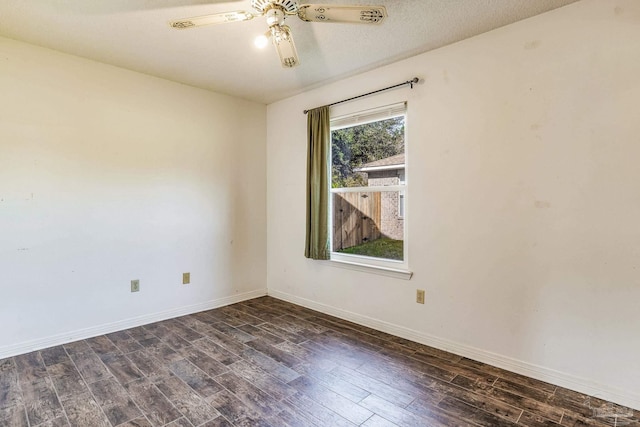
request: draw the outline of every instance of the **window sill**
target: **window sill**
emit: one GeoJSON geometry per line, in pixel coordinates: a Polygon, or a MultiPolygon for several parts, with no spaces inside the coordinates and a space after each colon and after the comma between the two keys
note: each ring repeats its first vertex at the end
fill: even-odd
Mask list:
{"type": "Polygon", "coordinates": [[[413,274],[411,271],[379,266],[375,266],[367,264],[332,259],[332,260],[323,261],[328,265],[335,267],[353,270],[396,278],[406,280],[410,280],[413,274]]]}

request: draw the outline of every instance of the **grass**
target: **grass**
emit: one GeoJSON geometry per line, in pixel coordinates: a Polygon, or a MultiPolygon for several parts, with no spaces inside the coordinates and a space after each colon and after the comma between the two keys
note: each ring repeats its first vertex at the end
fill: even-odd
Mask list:
{"type": "Polygon", "coordinates": [[[396,240],[385,238],[381,238],[376,240],[364,243],[360,245],[345,248],[339,252],[343,253],[359,255],[396,260],[403,260],[403,240],[396,240]]]}

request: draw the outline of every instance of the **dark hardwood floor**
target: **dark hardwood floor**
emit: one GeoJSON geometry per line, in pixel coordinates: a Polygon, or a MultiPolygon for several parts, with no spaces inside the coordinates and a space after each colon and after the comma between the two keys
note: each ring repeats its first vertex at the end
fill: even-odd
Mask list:
{"type": "Polygon", "coordinates": [[[199,313],[0,360],[0,426],[78,426],[82,427],[121,426],[213,427],[218,426],[525,426],[638,426],[638,412],[622,407],[338,319],[269,297],[264,297],[210,311],[199,313]]]}

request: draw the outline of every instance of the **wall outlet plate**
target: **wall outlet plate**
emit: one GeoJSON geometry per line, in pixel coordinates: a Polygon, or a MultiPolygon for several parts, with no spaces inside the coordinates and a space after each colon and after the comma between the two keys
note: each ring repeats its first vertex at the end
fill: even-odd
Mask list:
{"type": "Polygon", "coordinates": [[[190,282],[190,274],[188,271],[187,273],[183,273],[182,283],[185,284],[189,284],[190,282]]]}
{"type": "Polygon", "coordinates": [[[425,290],[418,289],[416,292],[416,302],[420,304],[425,304],[425,290]]]}
{"type": "Polygon", "coordinates": [[[140,288],[139,280],[135,279],[137,280],[131,280],[131,292],[139,292],[140,288]]]}

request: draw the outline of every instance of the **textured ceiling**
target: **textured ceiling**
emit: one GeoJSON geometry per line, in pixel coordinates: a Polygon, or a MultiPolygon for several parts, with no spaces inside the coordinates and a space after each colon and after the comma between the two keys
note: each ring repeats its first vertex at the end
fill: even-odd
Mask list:
{"type": "Polygon", "coordinates": [[[233,10],[251,10],[249,1],[181,0],[1,0],[0,5],[0,35],[174,81],[264,103],[268,103],[294,95],[310,88],[446,45],[576,1],[570,0],[351,0],[312,1],[315,3],[348,4],[374,4],[386,6],[389,16],[381,26],[319,23],[306,23],[292,16],[286,20],[295,37],[301,65],[293,69],[283,69],[272,46],[260,50],[254,47],[253,39],[267,30],[264,16],[248,21],[196,28],[181,31],[170,28],[167,23],[171,20],[233,10]]]}

